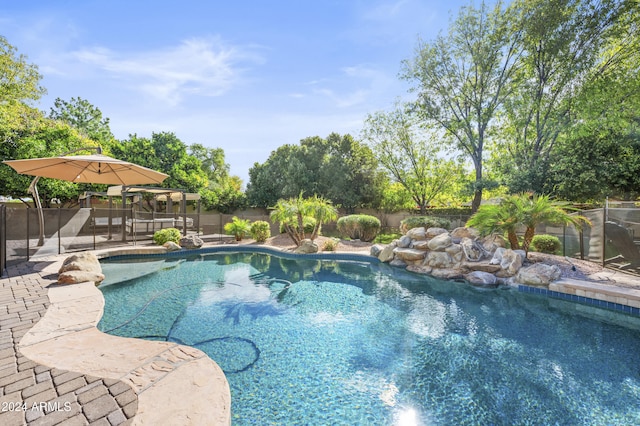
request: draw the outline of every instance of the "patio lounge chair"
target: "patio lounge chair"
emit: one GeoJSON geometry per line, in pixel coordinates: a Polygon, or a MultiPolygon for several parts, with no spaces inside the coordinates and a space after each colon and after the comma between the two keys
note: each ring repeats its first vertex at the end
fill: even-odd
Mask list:
{"type": "Polygon", "coordinates": [[[633,240],[627,229],[614,222],[607,221],[605,224],[605,233],[606,241],[612,244],[620,255],[604,260],[605,265],[611,265],[626,270],[635,270],[635,272],[640,272],[640,250],[633,240]]]}

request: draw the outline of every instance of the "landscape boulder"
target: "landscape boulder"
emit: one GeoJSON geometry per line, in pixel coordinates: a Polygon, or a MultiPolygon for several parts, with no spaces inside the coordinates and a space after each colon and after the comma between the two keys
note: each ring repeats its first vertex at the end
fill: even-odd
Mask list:
{"type": "Polygon", "coordinates": [[[189,249],[197,249],[202,247],[203,243],[202,239],[195,235],[191,235],[193,236],[186,236],[181,238],[179,242],[179,244],[182,248],[189,249]]]}
{"type": "Polygon", "coordinates": [[[303,239],[299,247],[297,247],[294,251],[294,253],[299,254],[308,254],[317,253],[319,250],[318,246],[316,243],[309,239],[303,239]]]}
{"type": "Polygon", "coordinates": [[[561,269],[556,265],[547,265],[543,263],[535,263],[533,265],[520,269],[516,277],[516,282],[522,284],[536,286],[546,286],[551,282],[559,279],[561,275],[561,269]]]}
{"type": "Polygon", "coordinates": [[[498,285],[496,276],[490,273],[482,271],[474,271],[469,273],[464,276],[465,280],[474,285],[484,287],[494,287],[498,285]]]}
{"type": "Polygon", "coordinates": [[[59,272],[57,284],[73,284],[85,282],[92,282],[97,285],[103,281],[105,277],[102,273],[101,265],[95,254],[88,252],[82,252],[68,257],[64,260],[59,272]]]}
{"type": "Polygon", "coordinates": [[[163,244],[163,245],[167,250],[168,251],[177,251],[181,250],[181,246],[172,241],[168,241],[163,244]]]}

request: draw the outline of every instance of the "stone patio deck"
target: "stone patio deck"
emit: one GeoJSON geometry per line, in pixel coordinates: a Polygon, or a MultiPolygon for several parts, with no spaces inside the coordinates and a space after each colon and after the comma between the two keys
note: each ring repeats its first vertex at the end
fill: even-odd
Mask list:
{"type": "Polygon", "coordinates": [[[104,301],[100,291],[91,283],[62,286],[56,285],[57,271],[66,256],[62,255],[8,267],[8,277],[0,279],[0,425],[78,425],[193,424],[230,425],[230,391],[222,370],[201,351],[172,343],[120,338],[102,333],[95,327],[101,317],[104,301]]]}

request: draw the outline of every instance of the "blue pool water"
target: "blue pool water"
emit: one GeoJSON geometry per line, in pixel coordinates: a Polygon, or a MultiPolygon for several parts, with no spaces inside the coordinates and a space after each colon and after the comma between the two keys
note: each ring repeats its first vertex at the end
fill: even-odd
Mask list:
{"type": "Polygon", "coordinates": [[[479,290],[464,283],[440,281],[370,262],[290,259],[262,253],[205,253],[184,259],[155,257],[146,259],[103,261],[102,267],[107,279],[100,287],[106,300],[105,314],[98,328],[116,335],[178,342],[202,349],[224,369],[232,390],[232,424],[459,425],[517,424],[620,425],[640,424],[640,328],[635,317],[505,289],[479,290]]]}

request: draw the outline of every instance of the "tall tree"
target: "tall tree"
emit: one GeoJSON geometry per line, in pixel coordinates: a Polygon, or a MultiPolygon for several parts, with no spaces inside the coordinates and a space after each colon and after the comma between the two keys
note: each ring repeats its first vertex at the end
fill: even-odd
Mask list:
{"type": "Polygon", "coordinates": [[[256,163],[249,171],[250,180],[246,192],[250,204],[259,207],[271,207],[281,198],[295,198],[302,192],[307,195],[316,195],[330,199],[338,206],[350,210],[360,207],[375,206],[381,199],[384,176],[379,173],[377,163],[370,149],[356,141],[349,135],[341,135],[333,133],[325,139],[317,136],[303,139],[299,145],[283,145],[273,152],[264,164],[256,163]]]}
{"type": "Polygon", "coordinates": [[[42,77],[38,71],[38,66],[27,63],[27,57],[17,53],[17,49],[9,43],[5,37],[0,36],[0,103],[15,102],[26,102],[37,100],[46,93],[45,87],[40,86],[40,81],[42,77]]]}
{"type": "Polygon", "coordinates": [[[416,205],[419,206],[421,214],[425,214],[426,209],[437,196],[445,191],[452,182],[460,179],[463,169],[457,162],[439,157],[440,152],[433,138],[433,134],[420,130],[411,120],[410,116],[406,114],[401,106],[390,112],[379,112],[367,117],[362,137],[370,143],[382,167],[389,173],[393,180],[401,184],[411,196],[416,205]]]}
{"type": "Polygon", "coordinates": [[[572,116],[576,98],[586,83],[612,66],[614,62],[601,61],[601,69],[596,69],[596,65],[621,13],[625,9],[623,0],[520,0],[512,5],[522,12],[523,18],[517,23],[522,32],[521,42],[523,51],[518,72],[509,97],[504,104],[501,131],[502,157],[500,164],[509,180],[511,191],[533,190],[546,192],[550,190],[548,169],[553,162],[551,157],[555,146],[577,121],[572,116]]]}
{"type": "Polygon", "coordinates": [[[59,98],[55,99],[54,106],[50,109],[49,118],[62,121],[77,129],[88,138],[106,146],[112,143],[114,138],[109,126],[109,118],[104,118],[100,109],[96,107],[86,100],[79,97],[74,97],[69,101],[65,101],[59,98]]]}
{"type": "Polygon", "coordinates": [[[153,132],[151,139],[141,138],[136,135],[130,135],[129,139],[115,144],[111,147],[111,153],[118,158],[135,163],[169,174],[168,178],[162,183],[162,187],[183,189],[189,192],[197,192],[208,186],[208,177],[206,172],[202,170],[202,163],[198,158],[188,155],[186,146],[173,132],[153,132]]]}
{"type": "Polygon", "coordinates": [[[513,7],[504,8],[499,1],[492,10],[483,2],[478,10],[471,5],[463,7],[447,34],[438,36],[432,43],[419,43],[416,56],[413,60],[404,62],[403,78],[418,84],[413,89],[418,95],[416,111],[425,121],[433,121],[442,127],[453,142],[454,146],[469,156],[475,168],[475,187],[471,210],[476,211],[482,199],[483,183],[483,161],[488,129],[498,109],[509,95],[510,82],[514,77],[518,65],[521,33],[516,24],[517,14],[513,7]]]}
{"type": "Polygon", "coordinates": [[[229,165],[225,161],[225,156],[223,148],[207,148],[200,144],[192,144],[189,148],[190,155],[201,161],[203,171],[207,173],[209,181],[208,188],[201,190],[201,194],[204,206],[206,210],[216,210],[222,213],[230,213],[244,206],[246,197],[242,191],[242,180],[237,176],[231,176],[229,173],[229,165]]]}

